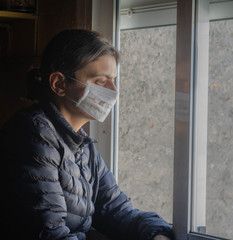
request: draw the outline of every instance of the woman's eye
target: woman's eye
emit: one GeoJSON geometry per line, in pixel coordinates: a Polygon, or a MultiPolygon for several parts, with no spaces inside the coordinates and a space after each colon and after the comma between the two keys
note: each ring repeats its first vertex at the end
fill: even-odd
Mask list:
{"type": "Polygon", "coordinates": [[[101,80],[96,80],[96,84],[104,86],[106,83],[106,82],[107,81],[103,80],[99,79],[101,80]]]}

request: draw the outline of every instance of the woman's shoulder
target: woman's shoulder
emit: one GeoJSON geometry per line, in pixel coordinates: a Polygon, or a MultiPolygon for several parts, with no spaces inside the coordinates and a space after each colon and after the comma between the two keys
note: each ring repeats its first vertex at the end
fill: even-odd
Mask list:
{"type": "Polygon", "coordinates": [[[51,141],[56,142],[57,142],[55,138],[55,130],[52,123],[51,122],[46,116],[46,115],[43,110],[39,104],[36,104],[19,111],[8,120],[3,126],[0,131],[1,139],[9,139],[13,140],[13,138],[16,139],[22,139],[28,136],[40,136],[47,139],[51,139],[51,141]]]}
{"type": "Polygon", "coordinates": [[[60,160],[59,152],[60,146],[58,138],[52,124],[45,114],[42,108],[38,105],[34,105],[30,107],[22,110],[18,112],[1,128],[0,133],[1,146],[5,149],[3,152],[9,156],[15,156],[16,153],[23,158],[25,158],[25,162],[31,155],[31,159],[39,159],[43,160],[47,165],[49,161],[52,162],[52,158],[56,159],[56,163],[52,163],[54,165],[58,165],[60,160]],[[46,154],[47,158],[43,159],[46,154]]]}
{"type": "Polygon", "coordinates": [[[32,126],[40,126],[41,123],[44,126],[49,126],[48,122],[42,108],[41,108],[39,104],[34,104],[26,108],[22,109],[17,112],[2,126],[1,130],[6,130],[10,131],[11,130],[16,133],[16,132],[21,131],[30,130],[32,126]]]}

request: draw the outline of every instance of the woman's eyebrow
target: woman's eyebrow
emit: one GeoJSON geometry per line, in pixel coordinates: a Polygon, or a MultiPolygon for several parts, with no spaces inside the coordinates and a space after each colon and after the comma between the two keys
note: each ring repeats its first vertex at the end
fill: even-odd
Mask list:
{"type": "Polygon", "coordinates": [[[111,78],[115,78],[118,76],[116,74],[112,75],[107,74],[103,73],[99,73],[101,74],[94,74],[89,77],[102,77],[111,78]]]}

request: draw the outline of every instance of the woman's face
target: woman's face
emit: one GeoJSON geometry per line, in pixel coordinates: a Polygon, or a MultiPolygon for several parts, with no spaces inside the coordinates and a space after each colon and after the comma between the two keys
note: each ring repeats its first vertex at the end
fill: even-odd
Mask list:
{"type": "MultiPolygon", "coordinates": [[[[117,66],[115,58],[112,56],[106,56],[101,57],[97,60],[87,65],[75,73],[75,79],[79,81],[68,82],[66,89],[66,96],[76,101],[77,101],[83,96],[86,82],[89,81],[94,84],[113,90],[117,90],[115,86],[114,81],[117,76],[117,66]]],[[[86,113],[81,110],[82,109],[77,108],[73,102],[66,98],[64,98],[67,107],[70,113],[74,114],[87,119],[88,120],[93,120],[93,118],[86,113]]]]}

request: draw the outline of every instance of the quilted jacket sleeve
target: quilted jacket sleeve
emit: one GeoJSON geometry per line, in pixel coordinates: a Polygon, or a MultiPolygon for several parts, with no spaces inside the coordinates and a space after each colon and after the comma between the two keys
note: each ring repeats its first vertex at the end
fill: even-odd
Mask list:
{"type": "Polygon", "coordinates": [[[112,239],[131,240],[151,240],[155,236],[159,234],[164,235],[172,239],[173,239],[172,231],[170,225],[165,222],[160,216],[153,212],[142,212],[137,209],[133,209],[130,199],[122,192],[120,190],[112,173],[108,169],[105,164],[102,158],[99,155],[99,190],[96,203],[96,209],[95,213],[93,217],[93,225],[96,229],[112,239]]]}
{"type": "Polygon", "coordinates": [[[8,180],[4,182],[5,222],[6,228],[5,230],[7,235],[10,234],[11,239],[49,239],[58,240],[62,239],[71,240],[77,240],[77,237],[69,233],[70,231],[66,226],[65,220],[66,218],[66,205],[62,190],[59,181],[58,170],[58,166],[60,159],[60,155],[55,146],[57,145],[56,139],[49,129],[37,122],[33,122],[21,119],[22,125],[18,122],[16,130],[12,125],[7,129],[1,130],[1,153],[5,167],[4,178],[8,180]],[[14,238],[14,233],[18,238],[14,238]]]}

